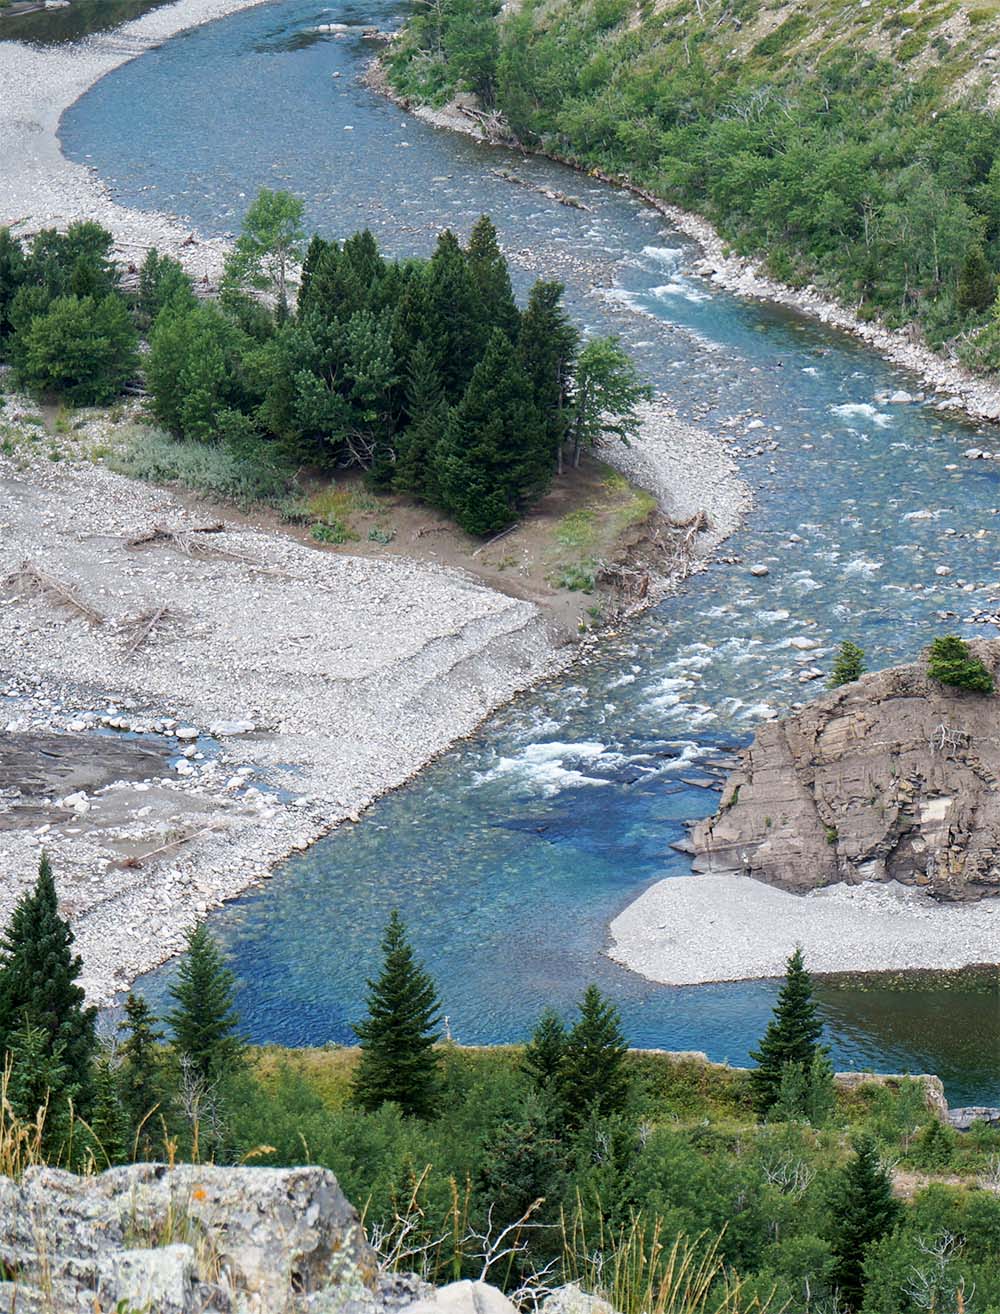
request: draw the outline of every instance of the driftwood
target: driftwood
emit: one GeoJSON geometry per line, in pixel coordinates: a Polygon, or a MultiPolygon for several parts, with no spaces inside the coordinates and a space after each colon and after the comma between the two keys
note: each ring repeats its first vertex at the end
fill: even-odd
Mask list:
{"type": "Polygon", "coordinates": [[[174,626],[182,620],[183,616],[165,604],[153,609],[128,618],[119,623],[119,633],[132,636],[124,651],[124,657],[131,657],[151,638],[158,628],[174,626]]]}
{"type": "Polygon", "coordinates": [[[124,858],[119,865],[125,868],[134,869],[141,868],[144,862],[150,858],[180,846],[209,833],[223,829],[218,823],[213,823],[196,831],[189,833],[140,855],[135,855],[124,858]]]}
{"type": "Polygon", "coordinates": [[[26,595],[36,595],[47,599],[56,605],[72,611],[93,625],[98,626],[104,623],[105,617],[81,597],[77,589],[42,570],[31,561],[24,561],[20,567],[0,582],[5,589],[16,590],[26,595]]]}
{"type": "Polygon", "coordinates": [[[150,529],[126,538],[125,545],[130,550],[162,544],[173,548],[191,558],[210,558],[249,563],[253,563],[254,559],[247,555],[219,547],[210,546],[203,542],[201,536],[223,533],[226,529],[225,523],[220,521],[208,525],[192,527],[188,529],[171,529],[163,525],[155,525],[150,529]]]}
{"type": "Polygon", "coordinates": [[[494,168],[489,171],[494,175],[513,184],[537,193],[568,207],[592,213],[594,209],[573,196],[532,182],[502,168],[494,168]]]}
{"type": "Polygon", "coordinates": [[[472,556],[475,557],[480,553],[516,530],[520,527],[520,522],[516,522],[491,538],[485,543],[473,551],[472,556]]]}

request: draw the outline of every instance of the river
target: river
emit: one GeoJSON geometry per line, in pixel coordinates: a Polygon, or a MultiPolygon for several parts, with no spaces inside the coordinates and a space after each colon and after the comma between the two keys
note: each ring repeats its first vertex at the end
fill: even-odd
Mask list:
{"type": "MultiPolygon", "coordinates": [[[[94,166],[124,204],[179,212],[208,234],[231,232],[260,185],[290,188],[305,199],[310,226],[336,237],[368,224],[389,252],[426,254],[443,225],[466,231],[479,212],[492,213],[523,292],[536,272],[565,279],[572,312],[583,324],[622,334],[649,379],[690,419],[740,437],[757,502],[746,526],[724,550],[743,564],[716,564],[563,677],[526,694],[365,818],[284,865],[267,885],[223,909],[213,922],[239,980],[239,1006],[252,1039],[297,1044],[349,1041],[385,917],[398,906],[438,983],[453,1036],[469,1043],[521,1039],[548,1003],[569,1011],[587,981],[594,980],[619,1003],[630,1041],[743,1062],[766,1023],[777,986],[768,982],[677,989],[655,986],[616,966],[602,954],[611,918],[655,878],[689,875],[689,860],[670,849],[690,821],[715,809],[718,793],[684,782],[750,736],[754,723],[809,695],[798,676],[805,664],[829,665],[832,647],[848,636],[863,646],[873,667],[911,658],[934,632],[996,633],[965,619],[999,592],[998,467],[962,459],[965,447],[997,445],[973,426],[924,405],[885,405],[878,396],[920,385],[849,338],[780,310],[733,297],[685,272],[697,252],[689,241],[637,200],[545,161],[523,159],[409,119],[356,80],[373,47],[356,32],[341,39],[309,30],[324,21],[391,26],[400,20],[400,0],[365,0],[328,9],[300,0],[283,0],[183,35],[107,76],[63,117],[62,140],[69,156],[94,166]],[[496,166],[580,197],[589,209],[574,210],[496,177],[496,166]],[[748,574],[756,560],[771,567],[763,579],[748,574]],[[804,653],[791,641],[806,637],[820,646],[804,653]]],[[[952,1100],[1000,1103],[1000,999],[992,973],[899,982],[824,983],[821,1002],[837,1066],[940,1072],[952,1100]]],[[[145,984],[155,998],[165,988],[163,971],[145,984]]]]}

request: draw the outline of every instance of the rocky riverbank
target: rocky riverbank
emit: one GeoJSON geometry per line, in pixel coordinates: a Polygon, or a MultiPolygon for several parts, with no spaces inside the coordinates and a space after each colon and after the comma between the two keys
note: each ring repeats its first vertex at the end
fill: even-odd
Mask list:
{"type": "MultiPolygon", "coordinates": [[[[742,297],[760,299],[789,308],[859,338],[885,358],[918,376],[938,397],[938,409],[963,412],[978,420],[1000,421],[1000,385],[971,371],[955,359],[937,354],[907,330],[891,330],[878,323],[863,321],[849,308],[829,298],[813,286],[795,288],[771,278],[757,261],[735,255],[708,220],[671,204],[632,183],[625,175],[615,176],[593,168],[587,174],[639,196],[681,232],[693,238],[702,249],[702,257],[693,263],[691,271],[742,297]]],[[[507,136],[499,115],[486,116],[479,112],[475,98],[463,93],[441,108],[414,103],[394,91],[379,60],[374,60],[366,72],[367,85],[422,120],[440,128],[461,132],[491,145],[524,147],[507,136]]],[[[556,153],[541,151],[544,156],[579,172],[580,165],[556,153]]]]}

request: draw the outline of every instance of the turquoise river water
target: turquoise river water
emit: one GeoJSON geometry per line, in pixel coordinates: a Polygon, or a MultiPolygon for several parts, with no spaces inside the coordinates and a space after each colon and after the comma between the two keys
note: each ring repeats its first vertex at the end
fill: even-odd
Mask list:
{"type": "MultiPolygon", "coordinates": [[[[749,737],[756,722],[804,696],[794,636],[808,635],[828,649],[848,635],[863,645],[875,667],[908,658],[941,627],[978,633],[964,618],[999,590],[998,466],[961,459],[968,445],[1000,446],[973,426],[924,406],[880,405],[878,394],[920,385],[852,340],[801,318],[729,295],[684,272],[697,252],[690,241],[635,199],[547,162],[511,156],[411,120],[356,81],[373,48],[356,32],[339,39],[309,30],[324,21],[391,26],[400,20],[399,0],[348,0],[333,8],[282,0],[183,35],[106,77],[64,117],[61,138],[70,157],[92,164],[124,203],[181,213],[209,234],[231,231],[260,185],[287,187],[305,198],[311,226],[337,237],[368,224],[390,252],[427,254],[440,227],[466,231],[479,212],[491,212],[515,261],[522,292],[536,272],[565,279],[573,312],[585,324],[622,333],[649,379],[692,419],[779,447],[743,464],[757,504],[730,548],[744,565],[716,564],[565,675],[526,694],[366,817],[283,866],[267,886],[229,905],[213,922],[239,980],[239,1006],[253,1039],[296,1044],[348,1041],[386,913],[398,905],[437,980],[453,1035],[470,1043],[523,1038],[546,1003],[568,1009],[590,979],[615,996],[633,1044],[702,1050],[741,1063],[765,1024],[777,986],[766,981],[675,989],[651,985],[603,955],[609,920],[655,878],[690,875],[688,860],[669,847],[719,796],[682,780],[749,737]],[[590,209],[570,209],[495,176],[498,165],[580,197],[590,209]],[[751,578],[745,562],[767,561],[769,577],[751,578]]],[[[837,1065],[941,1073],[953,1100],[1000,1103],[1000,1005],[994,974],[956,977],[823,983],[822,1004],[837,1065]]],[[[165,987],[163,971],[146,982],[154,997],[165,987]]]]}

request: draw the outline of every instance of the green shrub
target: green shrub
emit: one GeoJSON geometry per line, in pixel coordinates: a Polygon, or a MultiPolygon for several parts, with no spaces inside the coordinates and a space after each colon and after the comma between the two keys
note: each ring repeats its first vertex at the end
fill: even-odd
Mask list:
{"type": "Polygon", "coordinates": [[[929,678],[943,684],[962,689],[989,694],[995,690],[993,677],[981,661],[973,656],[966,642],[958,636],[949,635],[935,638],[930,645],[927,671],[929,678]]]}
{"type": "Polygon", "coordinates": [[[45,312],[33,316],[16,338],[13,353],[15,372],[21,385],[32,391],[54,392],[79,405],[98,405],[113,400],[135,372],[138,364],[137,337],[124,302],[118,295],[110,294],[98,300],[90,296],[70,296],[55,298],[45,312]]]}
{"type": "Polygon", "coordinates": [[[260,442],[256,455],[236,454],[224,446],[211,446],[192,440],[175,440],[159,429],[137,428],[121,448],[109,458],[109,464],[120,473],[154,483],[180,483],[198,494],[232,501],[241,506],[262,502],[278,504],[289,495],[291,481],[289,473],[274,462],[266,443],[260,442]]]}

